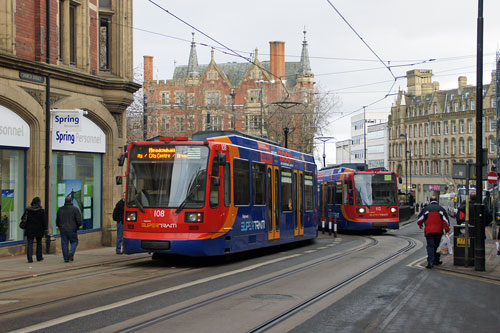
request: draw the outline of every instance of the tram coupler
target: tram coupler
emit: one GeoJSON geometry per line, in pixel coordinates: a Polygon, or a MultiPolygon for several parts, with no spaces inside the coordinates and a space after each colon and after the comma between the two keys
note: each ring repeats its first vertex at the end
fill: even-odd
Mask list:
{"type": "Polygon", "coordinates": [[[328,227],[329,235],[330,237],[332,234],[332,219],[333,218],[329,217],[328,227]]]}
{"type": "Polygon", "coordinates": [[[325,232],[325,219],[323,218],[321,222],[322,234],[326,233],[325,232]]]}

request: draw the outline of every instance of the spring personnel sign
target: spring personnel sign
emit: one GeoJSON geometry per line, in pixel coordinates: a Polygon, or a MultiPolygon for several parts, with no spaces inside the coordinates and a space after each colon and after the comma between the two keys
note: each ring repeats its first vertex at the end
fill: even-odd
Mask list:
{"type": "Polygon", "coordinates": [[[84,116],[84,111],[79,109],[65,110],[51,109],[52,119],[52,150],[58,150],[71,151],[92,152],[105,153],[105,144],[106,138],[104,132],[95,124],[90,120],[84,116]]]}

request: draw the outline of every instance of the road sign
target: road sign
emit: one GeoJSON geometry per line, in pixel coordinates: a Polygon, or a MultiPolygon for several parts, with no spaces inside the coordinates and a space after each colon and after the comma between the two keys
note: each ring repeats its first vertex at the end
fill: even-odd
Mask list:
{"type": "Polygon", "coordinates": [[[496,172],[492,171],[491,170],[488,174],[488,183],[493,185],[497,183],[498,181],[498,174],[496,172]]]}

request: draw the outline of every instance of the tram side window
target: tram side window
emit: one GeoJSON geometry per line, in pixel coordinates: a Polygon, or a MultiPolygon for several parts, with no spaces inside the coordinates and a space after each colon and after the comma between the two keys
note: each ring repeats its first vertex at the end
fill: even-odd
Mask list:
{"type": "Polygon", "coordinates": [[[234,205],[250,205],[250,186],[249,181],[250,177],[249,166],[248,160],[234,159],[233,164],[233,170],[234,180],[233,184],[234,200],[234,205]]]}
{"type": "Polygon", "coordinates": [[[313,193],[314,189],[313,175],[309,172],[305,172],[304,175],[305,196],[305,207],[306,211],[312,211],[314,208],[314,197],[313,193]]]}
{"type": "Polygon", "coordinates": [[[340,205],[342,204],[342,184],[341,182],[337,182],[336,184],[335,191],[335,204],[340,205]]]}
{"type": "Polygon", "coordinates": [[[292,211],[293,206],[292,205],[293,190],[292,183],[292,174],[291,169],[286,168],[282,168],[281,173],[281,206],[283,212],[292,211]]]}
{"type": "MultiPolygon", "coordinates": [[[[212,208],[214,208],[218,207],[219,203],[219,184],[215,183],[211,180],[210,185],[210,200],[209,200],[211,209],[212,208]]],[[[214,177],[219,177],[219,161],[218,156],[214,156],[212,164],[212,169],[211,176],[214,177]]]]}
{"type": "Polygon", "coordinates": [[[266,205],[265,198],[265,165],[263,164],[252,162],[252,175],[253,197],[253,205],[266,205]]]}
{"type": "Polygon", "coordinates": [[[231,182],[230,165],[228,162],[224,167],[224,203],[227,208],[231,205],[231,182]]]}

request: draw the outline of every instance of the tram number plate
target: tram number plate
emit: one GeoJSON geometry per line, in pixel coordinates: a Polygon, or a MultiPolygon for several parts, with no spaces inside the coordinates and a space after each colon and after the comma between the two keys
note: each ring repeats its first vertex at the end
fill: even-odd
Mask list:
{"type": "MultiPolygon", "coordinates": [[[[465,237],[458,237],[457,240],[457,246],[461,247],[465,247],[465,237]]],[[[468,239],[468,247],[470,247],[470,239],[468,239]]]]}

